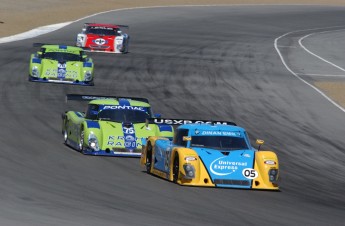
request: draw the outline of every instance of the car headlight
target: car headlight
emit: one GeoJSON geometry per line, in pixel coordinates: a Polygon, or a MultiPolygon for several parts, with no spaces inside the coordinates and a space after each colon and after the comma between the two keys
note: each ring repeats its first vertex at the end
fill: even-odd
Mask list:
{"type": "Polygon", "coordinates": [[[33,66],[31,72],[32,76],[35,77],[39,77],[39,71],[37,66],[33,66]]]}
{"type": "Polygon", "coordinates": [[[92,75],[91,71],[86,71],[84,74],[85,81],[91,81],[92,79],[92,75]]]}
{"type": "Polygon", "coordinates": [[[270,169],[269,172],[269,178],[270,182],[276,182],[278,177],[278,169],[270,169]]]}
{"type": "Polygon", "coordinates": [[[97,151],[101,150],[99,148],[98,140],[96,136],[92,133],[89,136],[88,140],[88,144],[89,148],[93,150],[93,151],[97,151]]]}
{"type": "Polygon", "coordinates": [[[183,176],[187,179],[191,179],[195,178],[195,169],[193,165],[189,164],[184,164],[183,167],[185,172],[185,176],[183,176]]]}

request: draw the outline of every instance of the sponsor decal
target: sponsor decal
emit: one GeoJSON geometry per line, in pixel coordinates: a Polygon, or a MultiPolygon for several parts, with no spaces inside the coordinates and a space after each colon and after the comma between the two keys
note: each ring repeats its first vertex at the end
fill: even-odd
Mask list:
{"type": "Polygon", "coordinates": [[[90,96],[82,96],[82,99],[90,100],[103,99],[112,99],[114,98],[108,97],[104,97],[90,96]]]}
{"type": "Polygon", "coordinates": [[[206,124],[210,124],[219,125],[221,124],[226,125],[230,123],[226,122],[220,121],[215,121],[197,120],[193,120],[175,119],[170,119],[154,118],[153,121],[154,123],[159,124],[179,125],[189,124],[191,123],[206,124]]]}
{"type": "Polygon", "coordinates": [[[145,113],[145,109],[143,107],[133,106],[128,106],[112,105],[106,105],[105,107],[104,105],[102,110],[108,110],[106,109],[117,110],[117,109],[124,110],[131,110],[144,111],[145,113]]]}
{"type": "Polygon", "coordinates": [[[63,77],[59,77],[59,73],[61,73],[61,75],[60,76],[64,75],[64,78],[69,78],[76,79],[78,76],[78,72],[76,71],[67,70],[59,69],[48,69],[45,71],[45,75],[51,77],[56,77],[61,78],[63,77]]]}
{"type": "Polygon", "coordinates": [[[171,152],[168,148],[165,152],[164,150],[164,167],[165,171],[169,171],[170,163],[169,165],[171,156],[171,152]]]}
{"type": "Polygon", "coordinates": [[[66,74],[66,63],[58,63],[57,76],[57,78],[62,79],[64,79],[66,74]]]}
{"type": "MultiPolygon", "coordinates": [[[[124,136],[118,136],[117,143],[115,140],[115,136],[109,136],[108,139],[107,145],[116,146],[122,146],[122,145],[127,149],[132,150],[138,147],[139,145],[137,142],[138,139],[142,139],[135,136],[135,130],[133,126],[129,127],[127,127],[122,124],[123,132],[124,136]],[[120,140],[122,141],[119,141],[120,140]]],[[[140,145],[141,147],[141,144],[140,145]]]]}
{"type": "Polygon", "coordinates": [[[213,130],[208,131],[204,130],[206,131],[202,131],[201,134],[202,135],[212,135],[227,136],[232,136],[239,137],[241,135],[240,132],[224,131],[211,131],[213,130]]]}
{"type": "Polygon", "coordinates": [[[115,29],[111,27],[97,26],[90,26],[90,28],[95,29],[100,29],[109,30],[113,30],[115,29]]]}
{"type": "Polygon", "coordinates": [[[241,167],[245,167],[247,166],[247,162],[234,161],[222,160],[223,159],[227,157],[225,156],[226,157],[222,157],[215,160],[210,164],[210,170],[213,174],[221,176],[224,176],[229,175],[233,173],[241,167]]]}
{"type": "Polygon", "coordinates": [[[107,146],[124,146],[125,142],[135,142],[136,144],[136,148],[140,147],[141,149],[142,145],[138,140],[142,141],[142,139],[147,139],[145,138],[140,138],[130,135],[126,135],[128,136],[108,136],[107,146]]]}
{"type": "Polygon", "coordinates": [[[131,142],[135,141],[135,140],[134,136],[130,135],[128,135],[124,137],[125,141],[127,142],[131,142]]]}
{"type": "Polygon", "coordinates": [[[250,158],[251,157],[250,154],[246,154],[248,153],[244,154],[243,153],[243,157],[250,158]]]}
{"type": "Polygon", "coordinates": [[[98,45],[103,45],[107,43],[107,41],[105,39],[99,38],[92,41],[98,45]]]}
{"type": "Polygon", "coordinates": [[[242,174],[245,178],[250,179],[254,179],[258,177],[258,173],[255,169],[249,168],[245,168],[244,170],[243,168],[242,174]]]}

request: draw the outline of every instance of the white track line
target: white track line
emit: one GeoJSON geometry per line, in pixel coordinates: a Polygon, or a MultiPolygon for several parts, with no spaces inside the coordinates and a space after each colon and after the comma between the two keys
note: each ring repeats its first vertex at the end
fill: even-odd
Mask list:
{"type": "Polygon", "coordinates": [[[296,73],[297,75],[302,76],[318,77],[345,77],[345,75],[334,75],[318,74],[312,74],[300,73],[296,73]]]}
{"type": "MultiPolygon", "coordinates": [[[[183,5],[161,6],[139,7],[125,8],[106,11],[97,13],[81,18],[77,20],[68,22],[45,26],[30,30],[31,31],[25,32],[20,34],[2,38],[0,38],[0,44],[5,43],[31,38],[57,30],[66,26],[72,23],[98,15],[110,12],[123,11],[127,10],[140,9],[162,8],[175,7],[201,7],[224,6],[248,6],[245,4],[240,4],[236,5],[183,5]]],[[[313,29],[299,30],[287,33],[282,35],[275,39],[274,46],[282,62],[288,71],[300,80],[315,90],[319,93],[325,98],[342,111],[345,112],[345,109],[336,103],[321,91],[314,86],[304,80],[298,75],[289,68],[284,59],[277,45],[278,40],[290,34],[303,31],[326,29],[327,28],[315,28],[313,29]]],[[[331,27],[328,27],[328,29],[333,28],[342,27],[344,26],[335,26],[331,27]]],[[[255,4],[258,5],[276,5],[274,4],[255,4]]],[[[300,5],[299,3],[295,5],[300,5]]],[[[288,48],[293,48],[292,46],[288,48]]],[[[247,4],[250,5],[252,4],[247,4]]]]}
{"type": "Polygon", "coordinates": [[[225,6],[229,7],[248,6],[315,6],[312,4],[207,4],[203,5],[177,5],[157,6],[137,7],[123,8],[110,10],[97,13],[86,16],[81,18],[74,21],[70,21],[62,23],[54,24],[40,27],[30,30],[26,32],[6,37],[0,38],[0,44],[22,40],[39,36],[62,28],[72,23],[95,16],[106,13],[113,12],[130,10],[143,9],[165,8],[182,7],[214,7],[225,6]]]}
{"type": "Polygon", "coordinates": [[[298,79],[304,83],[309,86],[321,95],[339,109],[345,113],[345,109],[338,104],[330,98],[324,93],[316,87],[309,83],[305,80],[303,79],[288,66],[283,57],[279,49],[277,44],[279,40],[280,39],[290,34],[303,31],[309,31],[325,29],[329,29],[338,27],[342,27],[340,26],[332,26],[334,27],[323,28],[319,28],[303,30],[300,30],[286,33],[276,38],[274,42],[274,46],[283,64],[289,72],[293,75],[298,79]]]}
{"type": "MultiPolygon", "coordinates": [[[[306,35],[299,39],[299,44],[305,51],[321,60],[339,69],[343,71],[345,71],[345,69],[325,59],[314,53],[305,47],[302,43],[302,41],[306,38],[311,36],[315,34],[327,33],[331,31],[326,31],[324,32],[317,32],[306,35]]],[[[336,31],[344,30],[345,30],[345,29],[340,29],[336,31]]]]}

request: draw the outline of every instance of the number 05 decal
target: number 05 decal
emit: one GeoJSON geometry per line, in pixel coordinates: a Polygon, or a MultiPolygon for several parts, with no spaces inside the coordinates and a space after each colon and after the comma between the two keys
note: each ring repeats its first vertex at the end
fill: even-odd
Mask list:
{"type": "Polygon", "coordinates": [[[248,179],[254,179],[258,177],[258,172],[256,170],[249,168],[245,168],[242,172],[243,176],[247,178],[248,179]]]}

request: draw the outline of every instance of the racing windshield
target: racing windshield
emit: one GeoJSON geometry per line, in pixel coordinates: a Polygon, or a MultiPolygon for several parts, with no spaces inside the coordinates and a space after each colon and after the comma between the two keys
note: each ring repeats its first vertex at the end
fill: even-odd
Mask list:
{"type": "Polygon", "coordinates": [[[117,122],[126,122],[139,123],[143,123],[147,120],[146,119],[151,117],[151,116],[148,112],[144,111],[133,110],[125,109],[117,109],[115,110],[111,109],[107,109],[99,112],[98,117],[99,120],[103,120],[117,122]]]}
{"type": "Polygon", "coordinates": [[[118,33],[119,29],[115,28],[103,27],[88,27],[86,31],[87,34],[92,34],[106,36],[116,36],[120,35],[118,33]]]}
{"type": "Polygon", "coordinates": [[[75,61],[82,61],[82,57],[79,55],[71,53],[65,52],[45,52],[42,56],[42,58],[46,59],[55,60],[60,62],[75,61]]]}
{"type": "Polygon", "coordinates": [[[191,143],[191,147],[202,147],[207,148],[225,150],[223,149],[230,150],[239,150],[248,149],[248,146],[244,138],[242,137],[221,136],[192,136],[191,143]]]}

